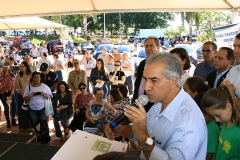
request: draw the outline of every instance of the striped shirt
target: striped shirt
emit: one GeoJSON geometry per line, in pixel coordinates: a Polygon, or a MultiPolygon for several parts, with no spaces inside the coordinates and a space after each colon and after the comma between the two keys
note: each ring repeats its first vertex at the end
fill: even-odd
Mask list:
{"type": "MultiPolygon", "coordinates": [[[[207,129],[204,117],[202,113],[197,105],[193,99],[182,89],[181,89],[177,96],[170,103],[164,110],[162,113],[160,113],[162,105],[161,103],[155,103],[152,107],[147,114],[147,129],[149,134],[154,140],[155,146],[150,155],[150,160],[159,160],[157,159],[166,160],[170,159],[173,160],[203,160],[206,158],[207,144],[207,129]]],[[[141,153],[141,158],[145,158],[143,153],[141,153]]]]}

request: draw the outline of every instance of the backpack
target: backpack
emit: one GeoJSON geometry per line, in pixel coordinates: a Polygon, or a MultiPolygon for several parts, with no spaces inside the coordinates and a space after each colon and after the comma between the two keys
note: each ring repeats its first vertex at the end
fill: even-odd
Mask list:
{"type": "Polygon", "coordinates": [[[48,124],[46,120],[41,120],[37,121],[37,122],[34,127],[34,132],[36,136],[36,142],[41,144],[45,144],[49,142],[51,139],[49,133],[49,131],[48,124]]]}

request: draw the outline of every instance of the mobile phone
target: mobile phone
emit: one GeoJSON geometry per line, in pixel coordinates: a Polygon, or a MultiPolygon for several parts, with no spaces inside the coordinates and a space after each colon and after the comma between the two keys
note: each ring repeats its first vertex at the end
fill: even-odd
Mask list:
{"type": "Polygon", "coordinates": [[[41,95],[41,92],[37,92],[33,95],[41,95]]]}

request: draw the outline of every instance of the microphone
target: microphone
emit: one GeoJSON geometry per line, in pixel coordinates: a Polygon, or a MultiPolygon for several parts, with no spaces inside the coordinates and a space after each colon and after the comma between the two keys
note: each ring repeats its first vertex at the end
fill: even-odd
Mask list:
{"type": "MultiPolygon", "coordinates": [[[[124,112],[121,114],[112,121],[111,121],[109,125],[111,127],[109,128],[114,128],[126,119],[126,116],[124,114],[124,112]]],[[[138,99],[143,106],[147,104],[149,99],[148,98],[146,95],[141,95],[138,99]]],[[[132,104],[129,105],[136,107],[137,108],[139,108],[137,104],[137,103],[133,102],[132,104]]]]}

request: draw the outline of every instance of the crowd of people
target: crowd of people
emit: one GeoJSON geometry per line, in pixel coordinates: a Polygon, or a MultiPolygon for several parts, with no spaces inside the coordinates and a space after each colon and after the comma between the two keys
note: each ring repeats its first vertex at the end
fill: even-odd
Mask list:
{"type": "Polygon", "coordinates": [[[216,44],[211,41],[205,42],[202,47],[204,62],[198,63],[192,75],[190,73],[191,63],[187,51],[182,48],[176,48],[167,53],[159,53],[160,49],[159,39],[153,36],[147,38],[144,42],[145,50],[148,58],[140,62],[134,86],[131,77],[133,70],[132,62],[125,53],[119,54],[116,47],[113,54],[109,54],[105,48],[96,61],[87,50],[80,61],[71,54],[65,64],[60,61],[57,54],[52,55],[54,63],[49,62],[47,52],[40,53],[34,50],[22,55],[22,60],[18,61],[14,58],[16,54],[5,58],[2,64],[0,80],[0,98],[3,104],[8,129],[13,125],[18,125],[20,129],[28,129],[33,127],[29,121],[35,122],[39,119],[48,121],[44,109],[44,103],[45,99],[51,98],[54,109],[53,121],[57,137],[61,139],[78,129],[99,135],[103,135],[112,140],[122,141],[131,139],[134,149],[142,149],[141,158],[147,159],[232,159],[240,157],[239,151],[240,113],[239,67],[240,61],[240,34],[238,34],[234,42],[234,50],[226,47],[217,48],[216,44]],[[124,121],[114,129],[110,128],[109,123],[124,112],[128,120],[124,121]],[[136,99],[145,93],[150,101],[144,106],[136,99]],[[24,101],[29,101],[30,108],[26,111],[22,107],[24,101]],[[63,82],[62,70],[66,68],[67,72],[67,80],[63,82]],[[31,59],[35,57],[33,52],[42,58],[36,63],[31,59]],[[131,101],[138,103],[138,108],[129,105],[131,101]],[[59,122],[61,122],[63,128],[62,132],[59,122]],[[18,113],[18,124],[15,118],[18,113]],[[133,95],[133,99],[129,99],[129,95],[133,95]],[[7,103],[10,98],[12,103],[7,103]],[[79,68],[82,64],[84,69],[79,68]],[[30,115],[29,119],[26,112],[30,115]],[[11,109],[9,114],[9,105],[11,109]]]}

